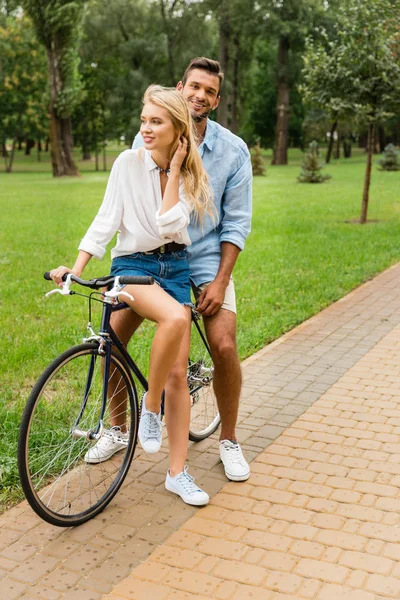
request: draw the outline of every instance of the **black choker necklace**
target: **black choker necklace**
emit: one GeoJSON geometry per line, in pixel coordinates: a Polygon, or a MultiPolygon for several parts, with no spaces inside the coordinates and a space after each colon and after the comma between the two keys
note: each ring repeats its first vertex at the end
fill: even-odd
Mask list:
{"type": "Polygon", "coordinates": [[[166,174],[170,173],[170,168],[164,169],[158,166],[157,165],[156,169],[162,173],[165,173],[166,174]]]}

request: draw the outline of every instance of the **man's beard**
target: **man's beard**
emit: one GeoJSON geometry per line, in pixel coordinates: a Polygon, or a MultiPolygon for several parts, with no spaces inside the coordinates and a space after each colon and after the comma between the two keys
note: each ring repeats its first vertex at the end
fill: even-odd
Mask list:
{"type": "Polygon", "coordinates": [[[192,113],[192,118],[195,123],[199,123],[205,119],[207,119],[210,113],[211,113],[211,109],[207,110],[201,114],[197,114],[193,115],[192,113]]]}

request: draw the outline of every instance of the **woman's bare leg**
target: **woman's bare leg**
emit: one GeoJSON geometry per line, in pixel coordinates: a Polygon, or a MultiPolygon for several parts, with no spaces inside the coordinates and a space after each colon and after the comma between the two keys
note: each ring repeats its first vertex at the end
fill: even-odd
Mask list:
{"type": "Polygon", "coordinates": [[[190,398],[187,383],[187,369],[190,344],[191,318],[191,312],[189,307],[185,307],[187,318],[186,330],[181,342],[178,357],[171,370],[165,386],[165,418],[168,434],[170,457],[170,475],[173,477],[184,470],[187,454],[190,417],[190,398]]]}
{"type": "Polygon", "coordinates": [[[129,300],[124,295],[123,300],[136,312],[142,317],[154,321],[157,325],[151,348],[149,375],[149,387],[146,399],[146,409],[157,414],[160,410],[161,397],[168,375],[177,358],[183,337],[187,328],[187,310],[159,286],[155,284],[151,286],[144,286],[130,285],[126,286],[125,291],[133,296],[134,300],[129,300]]]}

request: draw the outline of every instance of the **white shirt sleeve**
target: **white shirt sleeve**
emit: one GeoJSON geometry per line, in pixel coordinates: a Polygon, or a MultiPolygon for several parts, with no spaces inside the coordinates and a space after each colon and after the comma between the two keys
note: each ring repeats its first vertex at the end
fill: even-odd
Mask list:
{"type": "Polygon", "coordinates": [[[183,183],[180,183],[179,192],[179,202],[166,212],[160,215],[160,208],[156,213],[156,223],[158,231],[161,237],[168,238],[172,238],[178,242],[188,244],[187,240],[189,239],[186,229],[190,221],[190,214],[192,209],[187,201],[185,196],[183,183]]]}
{"type": "Polygon", "coordinates": [[[101,206],[98,213],[81,242],[78,249],[85,251],[99,259],[103,258],[107,245],[121,225],[123,211],[122,190],[120,190],[120,185],[119,166],[120,162],[117,158],[113,165],[107,185],[105,195],[101,206]]]}

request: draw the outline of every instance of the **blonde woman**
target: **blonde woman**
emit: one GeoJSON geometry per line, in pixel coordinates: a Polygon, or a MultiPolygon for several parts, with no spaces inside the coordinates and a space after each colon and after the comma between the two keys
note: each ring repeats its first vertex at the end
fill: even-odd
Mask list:
{"type": "MultiPolygon", "coordinates": [[[[125,290],[133,296],[134,301],[124,299],[140,316],[155,322],[157,326],[151,349],[149,375],[149,389],[143,397],[139,433],[139,440],[145,452],[154,453],[160,449],[162,441],[160,410],[162,389],[173,389],[174,393],[166,394],[165,411],[170,451],[170,464],[165,483],[167,489],[179,495],[187,504],[200,505],[208,504],[208,494],[196,486],[185,465],[186,460],[190,412],[190,400],[186,380],[186,370],[189,352],[190,334],[190,286],[186,247],[190,243],[187,228],[192,210],[196,220],[211,212],[212,201],[206,173],[203,168],[187,104],[180,93],[174,89],[153,85],[145,91],[141,116],[141,132],[145,148],[124,151],[114,163],[100,210],[80,244],[78,256],[72,270],[62,266],[51,271],[52,279],[60,285],[63,274],[71,271],[79,277],[92,256],[101,259],[105,253],[105,249],[115,232],[119,231],[117,242],[111,253],[112,259],[111,273],[115,275],[153,275],[157,284],[150,286],[126,285],[125,290]]],[[[113,427],[86,453],[85,460],[90,463],[98,463],[110,458],[109,447],[115,452],[124,447],[125,422],[118,422],[118,414],[112,421],[113,427]]]]}

